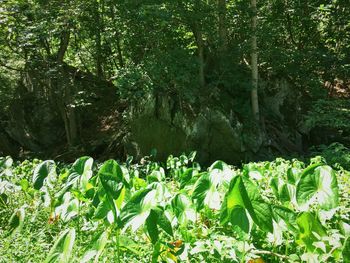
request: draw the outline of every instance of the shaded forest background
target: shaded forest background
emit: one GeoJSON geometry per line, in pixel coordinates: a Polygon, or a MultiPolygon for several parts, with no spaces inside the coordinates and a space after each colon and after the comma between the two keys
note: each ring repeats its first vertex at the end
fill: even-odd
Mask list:
{"type": "Polygon", "coordinates": [[[71,160],[83,154],[99,158],[124,158],[129,154],[137,158],[154,153],[160,160],[169,155],[196,150],[200,161],[205,162],[221,159],[227,162],[236,162],[289,154],[303,154],[312,146],[337,141],[350,146],[350,12],[348,0],[280,0],[258,1],[256,14],[247,0],[188,0],[184,1],[130,0],[73,0],[69,1],[21,0],[0,0],[0,154],[18,157],[31,155],[71,160]],[[252,51],[251,38],[256,35],[258,50],[258,90],[260,117],[257,122],[251,107],[252,73],[251,55],[252,51]],[[257,14],[257,29],[252,31],[251,21],[257,14]]]}

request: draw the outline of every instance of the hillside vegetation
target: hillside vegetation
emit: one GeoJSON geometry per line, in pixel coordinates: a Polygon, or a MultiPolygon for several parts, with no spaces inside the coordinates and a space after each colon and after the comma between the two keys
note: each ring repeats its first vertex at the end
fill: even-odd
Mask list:
{"type": "Polygon", "coordinates": [[[0,143],[0,154],[21,158],[48,158],[72,162],[80,156],[88,155],[100,160],[115,158],[125,159],[127,155],[132,155],[139,160],[156,148],[158,160],[165,161],[168,155],[179,155],[183,152],[197,151],[198,161],[207,165],[219,159],[229,163],[271,159],[292,154],[296,156],[308,152],[310,147],[337,142],[350,146],[349,112],[350,12],[347,0],[286,0],[264,1],[220,0],[214,1],[192,0],[181,1],[165,0],[122,1],[110,0],[8,0],[1,3],[0,12],[0,143]]]}

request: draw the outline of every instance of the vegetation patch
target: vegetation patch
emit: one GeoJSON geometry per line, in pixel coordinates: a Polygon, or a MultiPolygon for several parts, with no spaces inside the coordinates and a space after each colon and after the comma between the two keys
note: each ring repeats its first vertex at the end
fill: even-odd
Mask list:
{"type": "Polygon", "coordinates": [[[221,161],[216,161],[206,170],[194,161],[195,153],[178,157],[169,156],[165,165],[144,157],[142,163],[132,163],[131,157],[124,164],[111,159],[100,164],[89,157],[81,157],[72,164],[65,164],[52,161],[27,160],[21,163],[15,162],[9,157],[0,158],[0,223],[1,251],[0,262],[238,262],[349,262],[350,211],[349,194],[349,181],[350,173],[339,165],[329,166],[321,156],[313,158],[307,163],[295,159],[287,160],[279,158],[271,162],[248,163],[239,168],[231,166],[221,161]]]}

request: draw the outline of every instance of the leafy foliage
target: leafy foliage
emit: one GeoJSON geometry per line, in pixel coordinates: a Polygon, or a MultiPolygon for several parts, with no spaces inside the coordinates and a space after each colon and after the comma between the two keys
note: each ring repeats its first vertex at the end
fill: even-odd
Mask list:
{"type": "Polygon", "coordinates": [[[189,260],[195,262],[240,262],[244,261],[263,262],[280,262],[280,257],[289,262],[311,261],[329,262],[341,262],[347,259],[350,230],[349,205],[344,180],[348,180],[349,174],[343,168],[336,170],[323,163],[320,157],[312,159],[309,165],[297,160],[288,161],[280,158],[271,162],[249,163],[239,169],[218,161],[203,171],[194,160],[194,155],[176,157],[170,156],[166,167],[162,168],[162,164],[149,161],[143,164],[121,164],[112,159],[101,164],[88,157],[81,157],[71,166],[54,165],[54,161],[44,161],[32,167],[28,161],[14,164],[9,157],[2,159],[1,168],[4,172],[1,180],[14,186],[1,189],[7,197],[2,200],[9,213],[13,213],[7,227],[0,229],[0,234],[4,241],[0,248],[14,249],[17,244],[10,241],[13,236],[29,238],[41,253],[24,255],[5,254],[5,259],[34,259],[49,262],[98,262],[102,260],[136,260],[143,262],[150,257],[152,262],[177,262],[189,260]],[[32,221],[40,230],[47,245],[39,246],[43,239],[35,240],[30,232],[32,221]],[[50,174],[55,174],[55,183],[49,183],[50,174]],[[48,195],[50,201],[47,207],[43,195],[48,195]],[[51,235],[56,237],[52,240],[46,239],[51,235]]]}
{"type": "MultiPolygon", "coordinates": [[[[278,85],[280,79],[290,83],[291,89],[287,95],[294,112],[288,108],[283,114],[284,122],[297,131],[301,118],[298,113],[306,114],[306,127],[329,126],[348,130],[348,100],[325,100],[327,91],[321,84],[339,79],[347,84],[349,73],[349,13],[347,0],[329,1],[314,0],[307,3],[284,0],[258,3],[257,33],[250,30],[251,14],[249,2],[241,1],[142,1],[80,0],[64,1],[52,0],[48,3],[44,1],[21,1],[9,0],[3,2],[0,11],[0,105],[4,111],[0,113],[1,131],[11,136],[0,136],[0,142],[6,153],[19,153],[21,146],[24,150],[51,152],[51,146],[62,146],[62,138],[54,134],[65,133],[68,148],[81,144],[86,148],[95,148],[87,142],[88,129],[80,129],[92,120],[110,119],[116,114],[122,116],[128,129],[128,118],[141,100],[164,98],[169,100],[172,114],[178,112],[198,113],[203,109],[220,109],[227,116],[238,118],[231,126],[242,125],[249,131],[251,116],[249,92],[252,88],[250,71],[251,66],[247,59],[251,53],[250,40],[252,33],[257,34],[259,54],[259,81],[269,83],[259,87],[263,115],[269,120],[271,108],[287,105],[269,105],[269,99],[279,99],[276,94],[283,93],[283,87],[278,85]],[[98,107],[98,100],[102,102],[110,112],[98,107]],[[286,123],[293,118],[293,123],[286,123]],[[18,145],[12,144],[13,139],[18,145]]],[[[101,133],[102,128],[92,122],[91,126],[101,133]]],[[[249,144],[248,150],[255,147],[249,144]]],[[[114,134],[107,137],[108,142],[114,134]]]]}

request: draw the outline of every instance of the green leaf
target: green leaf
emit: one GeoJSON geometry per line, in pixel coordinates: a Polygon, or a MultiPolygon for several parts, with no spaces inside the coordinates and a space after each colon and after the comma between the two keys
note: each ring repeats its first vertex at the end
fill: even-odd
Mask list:
{"type": "Polygon", "coordinates": [[[60,217],[64,222],[68,222],[69,220],[77,215],[78,215],[79,207],[79,201],[76,199],[72,197],[70,192],[68,192],[64,195],[63,199],[63,203],[55,208],[55,213],[56,215],[60,215],[60,217]]]}
{"type": "Polygon", "coordinates": [[[179,174],[179,178],[181,183],[180,188],[181,189],[185,187],[186,185],[191,184],[192,181],[196,179],[196,177],[198,174],[198,170],[193,168],[189,168],[179,174]]]}
{"type": "Polygon", "coordinates": [[[21,187],[24,192],[28,192],[27,191],[29,187],[29,183],[27,179],[21,179],[20,184],[21,187]]]}
{"type": "Polygon", "coordinates": [[[229,184],[232,179],[234,175],[233,171],[231,169],[227,164],[222,161],[216,161],[208,168],[209,174],[210,183],[216,187],[218,187],[221,185],[226,184],[228,189],[229,184]]]}
{"type": "Polygon", "coordinates": [[[291,196],[289,192],[289,189],[287,184],[283,184],[280,188],[279,191],[280,201],[284,202],[288,202],[291,201],[291,196]]]}
{"type": "Polygon", "coordinates": [[[204,204],[204,200],[209,190],[211,185],[209,177],[209,173],[203,173],[196,182],[193,188],[192,197],[195,201],[196,199],[197,208],[199,209],[203,208],[204,204]]]}
{"type": "Polygon", "coordinates": [[[15,233],[20,231],[22,229],[25,218],[25,211],[23,207],[18,209],[12,214],[12,215],[9,220],[9,235],[11,235],[15,233]]]}
{"type": "Polygon", "coordinates": [[[220,220],[222,224],[229,222],[234,225],[238,225],[243,231],[248,232],[249,230],[249,221],[245,210],[247,210],[252,217],[252,218],[256,218],[252,205],[250,201],[241,176],[237,176],[233,178],[230,184],[229,190],[226,195],[223,204],[221,208],[221,213],[220,220]]]}
{"type": "Polygon", "coordinates": [[[120,247],[122,247],[128,250],[136,255],[139,255],[139,244],[134,241],[134,240],[129,237],[125,235],[121,235],[120,238],[120,247]]]}
{"type": "Polygon", "coordinates": [[[221,204],[225,193],[229,187],[229,183],[233,177],[233,173],[227,164],[221,161],[216,161],[209,169],[209,173],[202,173],[196,182],[193,188],[192,199],[196,200],[197,208],[201,209],[205,206],[211,209],[215,209],[216,210],[220,209],[221,204]]]}
{"type": "Polygon", "coordinates": [[[94,213],[94,219],[98,219],[97,220],[106,218],[106,217],[108,213],[111,209],[109,203],[104,199],[102,199],[96,208],[95,212],[94,213]]]}
{"type": "Polygon", "coordinates": [[[34,189],[38,190],[41,189],[44,184],[45,181],[49,187],[52,187],[51,183],[53,183],[56,179],[56,167],[55,162],[51,160],[48,160],[41,163],[35,168],[33,176],[33,181],[34,189]]]}
{"type": "Polygon", "coordinates": [[[95,263],[99,262],[99,258],[103,252],[103,251],[105,247],[108,242],[109,231],[107,230],[103,232],[96,235],[90,244],[88,249],[85,252],[80,262],[81,263],[85,263],[93,259],[95,263]]]}
{"type": "Polygon", "coordinates": [[[296,222],[298,226],[299,230],[297,238],[297,243],[305,245],[310,252],[314,251],[315,247],[314,247],[313,243],[321,240],[321,237],[326,236],[326,232],[325,230],[319,221],[309,212],[303,212],[297,217],[296,222]]]}
{"type": "Polygon", "coordinates": [[[263,201],[255,200],[251,200],[252,204],[256,217],[256,218],[255,222],[253,218],[253,220],[259,227],[266,232],[273,232],[272,213],[270,205],[263,201]]]}
{"type": "Polygon", "coordinates": [[[169,220],[166,216],[163,210],[159,209],[157,209],[157,214],[158,220],[157,218],[157,223],[161,229],[165,231],[168,235],[173,237],[173,230],[171,224],[169,220]]]}
{"type": "Polygon", "coordinates": [[[1,193],[0,196],[0,205],[5,206],[7,205],[8,201],[8,195],[4,193],[1,193]]]}
{"type": "Polygon", "coordinates": [[[121,226],[126,228],[131,225],[133,231],[136,231],[146,220],[150,213],[150,211],[152,207],[148,202],[145,202],[145,199],[149,193],[155,192],[157,190],[151,189],[142,189],[135,193],[122,209],[121,212],[121,226]]]}
{"type": "Polygon", "coordinates": [[[157,225],[158,218],[157,213],[153,210],[151,210],[149,215],[147,219],[146,218],[146,223],[147,231],[150,237],[152,244],[156,244],[159,238],[159,231],[157,225]]]}
{"type": "Polygon", "coordinates": [[[282,206],[281,206],[276,205],[272,206],[273,213],[276,222],[280,221],[281,218],[287,225],[290,230],[295,231],[297,226],[296,221],[297,216],[294,211],[282,206]]]}
{"type": "Polygon", "coordinates": [[[156,182],[160,182],[165,180],[165,173],[163,168],[159,168],[159,170],[154,170],[148,175],[147,176],[147,180],[149,183],[156,182]]]}
{"type": "Polygon", "coordinates": [[[9,156],[8,155],[5,159],[5,166],[6,168],[10,168],[13,164],[13,159],[9,156]]]}
{"type": "Polygon", "coordinates": [[[94,161],[91,157],[84,156],[76,160],[70,169],[68,177],[67,182],[65,185],[65,192],[75,184],[75,188],[79,189],[80,192],[85,192],[90,189],[88,189],[88,182],[89,180],[92,176],[92,169],[94,161]]]}
{"type": "Polygon", "coordinates": [[[232,225],[235,225],[241,228],[244,232],[248,233],[250,229],[250,225],[249,221],[245,208],[240,206],[235,206],[232,210],[230,216],[230,221],[232,225]]]}
{"type": "Polygon", "coordinates": [[[293,186],[296,182],[297,176],[297,172],[298,172],[296,168],[290,167],[289,169],[288,167],[287,174],[287,179],[288,183],[293,184],[293,186]]]}
{"type": "Polygon", "coordinates": [[[350,237],[348,237],[345,241],[343,246],[342,253],[343,258],[344,262],[345,263],[349,263],[350,261],[350,237]]]}
{"type": "Polygon", "coordinates": [[[11,168],[13,164],[13,159],[9,156],[5,157],[0,157],[0,176],[4,175],[7,176],[12,176],[12,172],[11,168]]]}
{"type": "Polygon", "coordinates": [[[118,195],[114,193],[113,194],[114,184],[117,183],[122,183],[122,182],[127,184],[128,182],[129,181],[124,178],[124,175],[122,167],[114,160],[109,160],[105,162],[104,163],[99,170],[97,175],[101,180],[103,183],[105,188],[107,188],[111,190],[111,194],[113,195],[114,199],[117,199],[118,195]]]}
{"type": "Polygon", "coordinates": [[[195,209],[193,204],[190,199],[186,195],[179,193],[181,194],[178,194],[172,199],[171,204],[173,210],[180,224],[185,224],[189,221],[195,222],[195,209]]]}
{"type": "Polygon", "coordinates": [[[229,190],[226,195],[223,205],[221,209],[221,216],[220,220],[222,224],[229,222],[231,222],[231,224],[239,226],[243,231],[248,232],[249,230],[249,221],[246,213],[248,212],[254,223],[258,226],[263,230],[269,232],[273,232],[272,215],[272,211],[270,205],[265,202],[261,197],[257,186],[249,178],[240,176],[236,176],[231,182],[229,190]]]}
{"type": "Polygon", "coordinates": [[[161,252],[160,253],[161,248],[161,244],[160,242],[156,242],[154,245],[154,247],[152,255],[151,263],[155,263],[159,262],[158,259],[159,256],[161,252]]]}
{"type": "Polygon", "coordinates": [[[110,207],[113,212],[115,222],[118,218],[119,210],[115,201],[119,198],[123,191],[125,181],[123,175],[123,171],[117,162],[113,160],[108,160],[103,164],[98,173],[98,177],[101,183],[104,193],[106,196],[106,201],[108,201],[110,207]]]}
{"type": "Polygon", "coordinates": [[[255,223],[263,230],[267,232],[273,232],[272,211],[270,205],[265,202],[261,196],[258,188],[256,184],[251,180],[249,178],[243,177],[244,186],[245,186],[248,197],[251,203],[252,209],[253,207],[253,212],[248,210],[248,211],[252,218],[255,223]]]}
{"type": "MultiPolygon", "coordinates": [[[[222,212],[221,217],[221,221],[222,223],[226,223],[230,218],[232,210],[236,207],[239,207],[244,208],[245,206],[242,195],[240,189],[242,184],[242,180],[240,176],[236,176],[232,181],[230,185],[229,191],[227,193],[225,197],[224,202],[221,209],[222,212]]],[[[245,192],[245,198],[248,198],[247,194],[245,192]]]]}
{"type": "Polygon", "coordinates": [[[288,185],[284,180],[277,176],[276,176],[271,179],[270,183],[271,189],[272,187],[273,192],[279,201],[284,202],[290,202],[292,197],[292,195],[289,190],[291,186],[292,185],[288,186],[288,185]]]}
{"type": "Polygon", "coordinates": [[[74,172],[80,175],[86,174],[88,176],[86,177],[91,177],[93,164],[94,164],[93,158],[86,156],[82,156],[84,157],[81,157],[75,161],[71,168],[71,172],[74,172]]]}
{"type": "Polygon", "coordinates": [[[269,183],[272,190],[277,199],[279,199],[279,179],[276,175],[275,177],[271,178],[270,183],[269,183]]]}
{"type": "Polygon", "coordinates": [[[71,256],[74,243],[75,239],[75,229],[67,229],[61,234],[54,244],[49,253],[45,261],[45,263],[51,263],[55,262],[62,263],[70,262],[69,260],[71,256]]]}
{"type": "Polygon", "coordinates": [[[334,170],[329,166],[321,165],[314,165],[306,169],[302,174],[297,186],[296,192],[296,196],[298,204],[301,205],[319,204],[322,209],[329,210],[338,206],[339,202],[339,194],[338,185],[335,174],[334,170]]]}
{"type": "Polygon", "coordinates": [[[123,186],[120,192],[119,196],[115,202],[116,206],[118,209],[119,210],[120,210],[124,201],[126,193],[126,188],[127,187],[123,186]]]}

